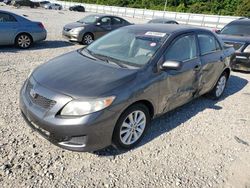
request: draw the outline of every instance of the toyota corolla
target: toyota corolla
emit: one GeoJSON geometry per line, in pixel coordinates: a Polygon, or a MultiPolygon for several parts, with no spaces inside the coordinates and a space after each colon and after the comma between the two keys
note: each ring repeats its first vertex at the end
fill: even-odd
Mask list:
{"type": "Polygon", "coordinates": [[[76,151],[94,151],[113,145],[121,149],[131,149],[143,138],[152,119],[186,103],[204,94],[209,94],[214,100],[221,97],[225,88],[230,75],[230,58],[234,52],[233,48],[227,47],[210,31],[203,29],[174,25],[168,26],[155,24],[153,28],[149,23],[145,25],[133,25],[118,29],[97,40],[89,46],[79,50],[71,52],[56,58],[40,66],[34,70],[25,82],[20,93],[20,106],[23,117],[30,126],[51,142],[63,148],[76,151]]]}

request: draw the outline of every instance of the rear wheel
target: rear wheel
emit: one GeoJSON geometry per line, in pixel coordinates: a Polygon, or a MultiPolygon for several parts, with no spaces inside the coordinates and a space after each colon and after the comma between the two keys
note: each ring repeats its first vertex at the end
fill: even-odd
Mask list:
{"type": "Polygon", "coordinates": [[[86,33],[83,37],[82,43],[86,45],[87,45],[91,44],[94,40],[94,38],[92,34],[90,33],[86,33]]]}
{"type": "Polygon", "coordinates": [[[212,90],[209,94],[210,97],[216,100],[217,99],[219,99],[222,95],[223,94],[226,87],[227,82],[228,78],[228,76],[226,72],[223,72],[216,84],[212,90]]]}
{"type": "Polygon", "coordinates": [[[116,147],[120,149],[130,149],[134,147],[135,145],[139,143],[145,134],[147,128],[150,122],[150,116],[148,108],[142,104],[136,104],[127,109],[121,116],[118,121],[115,128],[113,135],[113,142],[116,147]]]}
{"type": "Polygon", "coordinates": [[[16,37],[16,41],[15,42],[17,47],[24,49],[29,48],[32,44],[32,39],[30,35],[24,33],[22,34],[21,34],[16,37]]]}

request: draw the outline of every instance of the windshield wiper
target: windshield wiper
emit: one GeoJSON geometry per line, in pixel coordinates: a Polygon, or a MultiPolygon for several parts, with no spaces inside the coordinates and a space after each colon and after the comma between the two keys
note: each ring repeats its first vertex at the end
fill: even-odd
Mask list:
{"type": "Polygon", "coordinates": [[[84,48],[85,49],[79,49],[78,51],[80,54],[93,60],[97,60],[90,52],[88,49],[84,48]],[[83,54],[83,52],[84,52],[84,53],[83,54]],[[86,54],[86,52],[87,52],[87,53],[86,54]]]}
{"type": "Polygon", "coordinates": [[[100,54],[96,54],[92,52],[89,51],[91,54],[92,55],[95,57],[97,57],[99,59],[108,63],[112,63],[117,65],[123,68],[129,68],[122,63],[118,63],[122,61],[119,60],[105,55],[100,54]]]}

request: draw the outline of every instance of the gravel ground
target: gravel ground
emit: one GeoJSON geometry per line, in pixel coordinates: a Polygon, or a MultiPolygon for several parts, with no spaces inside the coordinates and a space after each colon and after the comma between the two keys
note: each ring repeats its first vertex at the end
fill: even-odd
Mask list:
{"type": "MultiPolygon", "coordinates": [[[[223,98],[216,102],[202,97],[153,121],[146,137],[136,149],[123,153],[110,148],[94,153],[79,153],[63,150],[51,144],[29,128],[21,117],[18,105],[18,96],[21,86],[31,70],[42,63],[61,54],[80,48],[82,46],[65,42],[61,36],[61,28],[67,23],[74,21],[87,14],[63,11],[50,11],[35,9],[15,9],[4,6],[0,9],[10,10],[17,13],[29,15],[31,19],[43,22],[48,31],[48,40],[39,44],[28,50],[20,50],[13,47],[0,47],[0,93],[1,97],[0,116],[0,187],[108,187],[221,187],[250,188],[250,84],[250,74],[233,73],[223,98]]],[[[131,20],[137,23],[139,20],[131,20]]]]}

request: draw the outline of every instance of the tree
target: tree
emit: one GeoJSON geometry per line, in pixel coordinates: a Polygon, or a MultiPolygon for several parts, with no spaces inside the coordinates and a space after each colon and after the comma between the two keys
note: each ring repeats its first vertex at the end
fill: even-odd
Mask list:
{"type": "Polygon", "coordinates": [[[249,17],[250,17],[250,1],[248,0],[242,0],[240,4],[238,6],[236,11],[236,15],[240,16],[249,17]]]}

